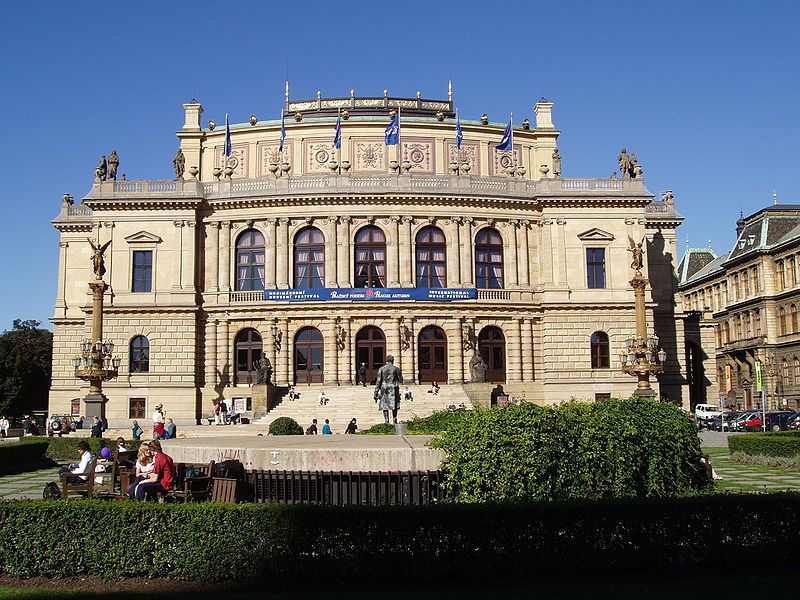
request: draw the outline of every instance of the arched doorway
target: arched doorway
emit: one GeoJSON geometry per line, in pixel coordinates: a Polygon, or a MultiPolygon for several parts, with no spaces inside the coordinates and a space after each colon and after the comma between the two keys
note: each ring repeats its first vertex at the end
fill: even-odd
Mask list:
{"type": "Polygon", "coordinates": [[[384,333],[377,327],[369,326],[363,328],[357,333],[356,340],[356,381],[358,381],[357,372],[363,362],[367,367],[367,371],[366,378],[368,383],[374,383],[377,375],[377,370],[384,364],[386,352],[386,343],[384,333]]]}
{"type": "Polygon", "coordinates": [[[235,384],[240,385],[250,385],[256,380],[257,372],[257,363],[261,356],[263,348],[261,335],[254,329],[248,328],[239,332],[236,338],[235,345],[236,365],[235,380],[235,384]]]}
{"type": "Polygon", "coordinates": [[[433,382],[447,382],[447,340],[445,332],[439,326],[429,326],[420,331],[418,345],[418,374],[420,383],[433,382]]]}
{"type": "Polygon", "coordinates": [[[294,366],[296,383],[323,383],[324,357],[323,337],[319,330],[313,327],[307,327],[300,330],[295,337],[295,354],[294,366]]]}
{"type": "Polygon", "coordinates": [[[506,382],[505,340],[502,332],[498,327],[490,326],[482,329],[479,335],[478,341],[479,351],[482,358],[487,365],[486,382],[506,382]]]}

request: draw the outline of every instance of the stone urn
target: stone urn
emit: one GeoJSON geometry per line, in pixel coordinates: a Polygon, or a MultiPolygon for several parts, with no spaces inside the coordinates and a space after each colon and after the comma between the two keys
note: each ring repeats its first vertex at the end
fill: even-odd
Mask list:
{"type": "Polygon", "coordinates": [[[436,114],[436,117],[437,121],[441,122],[444,121],[445,116],[443,112],[442,111],[438,111],[436,114]]]}
{"type": "Polygon", "coordinates": [[[199,174],[199,168],[196,166],[191,166],[189,169],[189,173],[192,177],[192,178],[196,179],[198,174],[199,174]]]}
{"type": "Polygon", "coordinates": [[[338,170],[339,166],[339,164],[337,160],[336,159],[332,159],[328,164],[329,169],[334,173],[338,170]]]}
{"type": "Polygon", "coordinates": [[[549,169],[547,165],[543,163],[540,167],[539,171],[541,174],[543,178],[547,176],[549,169]]]}
{"type": "Polygon", "coordinates": [[[231,178],[234,171],[234,168],[230,166],[226,166],[224,169],[224,173],[227,178],[231,178]]]}
{"type": "Polygon", "coordinates": [[[526,174],[527,170],[524,166],[521,166],[517,168],[517,172],[520,176],[524,176],[526,174]]]}
{"type": "Polygon", "coordinates": [[[296,122],[301,122],[303,117],[301,112],[299,111],[297,111],[294,116],[296,122]]]}
{"type": "Polygon", "coordinates": [[[410,170],[412,165],[411,165],[410,161],[406,160],[402,161],[402,169],[404,173],[408,173],[410,170]]]}
{"type": "Polygon", "coordinates": [[[277,173],[279,169],[279,165],[278,164],[274,162],[270,162],[268,166],[268,169],[270,173],[277,177],[277,173]]]}
{"type": "Polygon", "coordinates": [[[222,169],[218,167],[214,167],[212,172],[213,176],[216,180],[219,180],[222,174],[222,169]]]}
{"type": "Polygon", "coordinates": [[[390,160],[389,163],[390,170],[393,172],[397,172],[399,167],[399,165],[398,161],[394,160],[390,160]]]}
{"type": "Polygon", "coordinates": [[[291,166],[288,162],[284,161],[281,165],[281,170],[284,174],[288,174],[291,168],[291,166]]]}
{"type": "Polygon", "coordinates": [[[469,162],[464,162],[461,166],[461,171],[465,173],[466,174],[468,174],[471,168],[471,166],[469,162]]]}
{"type": "Polygon", "coordinates": [[[449,164],[450,171],[454,174],[457,174],[458,168],[458,163],[452,160],[449,164]]]}
{"type": "Polygon", "coordinates": [[[351,166],[351,164],[349,160],[342,160],[341,165],[342,170],[346,172],[348,172],[351,166]]]}
{"type": "Polygon", "coordinates": [[[250,121],[251,126],[255,126],[257,122],[257,117],[255,114],[251,114],[249,118],[249,123],[250,121]]]}

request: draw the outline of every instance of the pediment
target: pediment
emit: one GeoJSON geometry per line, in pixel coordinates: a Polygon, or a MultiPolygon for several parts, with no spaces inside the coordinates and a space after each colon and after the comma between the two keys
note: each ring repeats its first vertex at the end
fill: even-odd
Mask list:
{"type": "Polygon", "coordinates": [[[614,240],[614,236],[610,233],[605,231],[598,228],[593,228],[578,234],[578,238],[583,241],[597,241],[610,242],[614,240]]]}
{"type": "Polygon", "coordinates": [[[141,243],[158,243],[162,242],[162,238],[154,234],[143,231],[138,232],[124,238],[126,242],[130,244],[141,243]]]}

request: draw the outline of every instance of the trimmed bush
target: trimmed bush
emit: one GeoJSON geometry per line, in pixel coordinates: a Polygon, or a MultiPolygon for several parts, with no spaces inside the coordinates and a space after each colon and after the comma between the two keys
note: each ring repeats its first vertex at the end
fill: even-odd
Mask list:
{"type": "Polygon", "coordinates": [[[747,555],[750,567],[791,563],[800,552],[796,526],[800,518],[800,494],[705,496],[690,498],[530,504],[443,505],[427,507],[363,507],[333,508],[303,505],[160,504],[92,501],[0,501],[0,569],[9,575],[23,577],[76,577],[91,574],[107,577],[169,577],[181,580],[213,581],[249,579],[303,584],[313,572],[315,581],[383,582],[396,579],[398,565],[402,565],[404,581],[447,580],[472,581],[524,576],[572,576],[576,573],[607,575],[645,569],[728,567],[747,555]],[[769,523],[770,527],[753,527],[752,523],[769,523]],[[148,560],[139,559],[143,548],[148,560]]]}
{"type": "Polygon", "coordinates": [[[561,405],[542,407],[527,403],[501,408],[467,410],[441,438],[434,440],[433,444],[449,453],[442,465],[446,473],[445,485],[457,502],[488,502],[665,496],[693,494],[710,486],[701,458],[700,441],[695,427],[687,414],[673,404],[633,398],[626,400],[615,399],[598,403],[569,402],[561,405]]]}
{"type": "Polygon", "coordinates": [[[303,435],[304,431],[302,427],[293,419],[289,417],[279,417],[270,424],[268,432],[272,435],[303,435]]]}
{"type": "Polygon", "coordinates": [[[40,438],[26,438],[17,442],[6,442],[0,443],[0,474],[6,474],[24,472],[29,466],[46,466],[54,464],[46,457],[48,446],[48,442],[40,438]]]}
{"type": "MultiPolygon", "coordinates": [[[[408,422],[408,434],[425,435],[436,435],[441,434],[453,427],[454,424],[460,422],[467,411],[466,409],[459,409],[457,410],[448,410],[438,411],[426,417],[416,417],[408,422]]],[[[359,433],[370,435],[395,435],[395,429],[393,424],[379,424],[359,433]]]]}
{"type": "Polygon", "coordinates": [[[778,457],[797,457],[800,453],[800,431],[784,431],[780,432],[769,432],[753,433],[728,437],[728,446],[731,453],[740,453],[753,456],[778,457]]]}
{"type": "MultiPolygon", "coordinates": [[[[26,437],[16,442],[5,442],[0,445],[0,464],[10,464],[2,460],[3,452],[10,452],[14,457],[14,461],[18,463],[24,463],[26,458],[18,458],[28,456],[31,451],[26,448],[30,446],[42,446],[45,450],[43,454],[50,459],[75,461],[76,455],[77,443],[82,440],[88,443],[93,454],[97,454],[102,447],[116,448],[116,439],[95,438],[61,437],[51,437],[35,436],[33,437],[26,437]],[[20,456],[19,452],[25,452],[20,456]]],[[[130,450],[138,450],[142,440],[126,440],[126,447],[130,450]]]]}

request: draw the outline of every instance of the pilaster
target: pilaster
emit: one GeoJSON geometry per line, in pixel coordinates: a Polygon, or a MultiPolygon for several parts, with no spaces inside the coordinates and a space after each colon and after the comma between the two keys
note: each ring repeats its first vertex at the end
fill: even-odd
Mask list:
{"type": "Polygon", "coordinates": [[[230,281],[230,277],[231,265],[230,261],[231,251],[231,221],[225,221],[221,223],[220,238],[220,259],[219,264],[220,292],[231,292],[230,281]]]}
{"type": "Polygon", "coordinates": [[[325,246],[325,286],[329,288],[333,288],[337,287],[337,221],[337,217],[329,217],[325,219],[325,235],[327,239],[325,246]]]}

